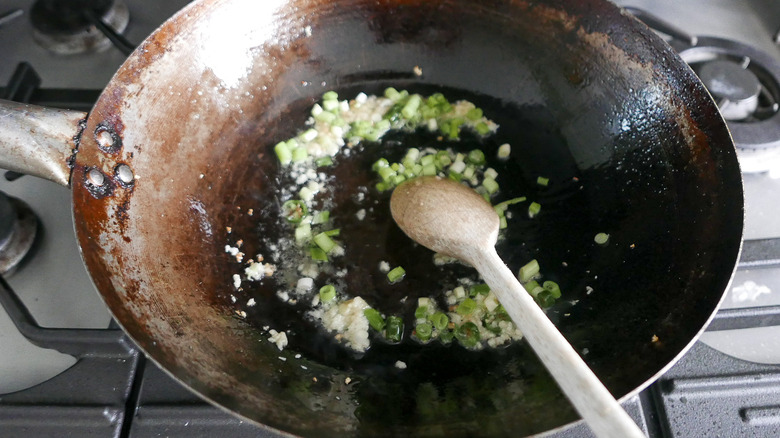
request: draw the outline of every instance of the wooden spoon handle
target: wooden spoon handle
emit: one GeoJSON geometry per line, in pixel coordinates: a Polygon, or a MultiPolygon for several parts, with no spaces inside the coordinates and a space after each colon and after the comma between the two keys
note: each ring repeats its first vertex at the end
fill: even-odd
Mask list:
{"type": "Polygon", "coordinates": [[[472,261],[484,280],[488,284],[529,343],[575,408],[599,438],[622,438],[645,437],[643,433],[577,353],[506,266],[492,247],[483,252],[472,261]]]}

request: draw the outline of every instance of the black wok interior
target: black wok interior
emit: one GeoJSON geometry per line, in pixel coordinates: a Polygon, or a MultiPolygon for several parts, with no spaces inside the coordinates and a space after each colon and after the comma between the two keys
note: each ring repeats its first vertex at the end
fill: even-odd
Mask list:
{"type": "MultiPolygon", "coordinates": [[[[517,436],[545,431],[579,418],[525,343],[489,352],[469,352],[460,347],[380,346],[361,358],[311,339],[318,336],[297,319],[298,310],[275,299],[275,279],[247,289],[261,304],[255,311],[229,303],[236,264],[221,249],[240,235],[247,255],[263,251],[274,234],[279,169],[271,148],[277,142],[293,136],[322,92],[333,89],[346,98],[360,91],[379,93],[387,86],[473,99],[500,127],[497,135],[482,146],[489,157],[504,141],[513,144],[512,160],[498,168],[506,195],[526,195],[543,205],[541,216],[512,229],[498,250],[513,270],[535,257],[564,291],[564,299],[549,311],[550,317],[617,398],[645,386],[681,354],[700,332],[716,308],[732,274],[740,246],[743,206],[741,182],[733,145],[717,109],[692,72],[652,32],[611,5],[600,1],[489,2],[421,1],[299,1],[273,10],[278,28],[261,47],[250,48],[256,63],[243,86],[225,93],[253,92],[242,117],[221,109],[209,113],[214,131],[203,144],[188,145],[188,130],[178,130],[158,148],[126,143],[124,159],[145,172],[122,210],[134,228],[156,236],[177,251],[169,264],[155,264],[153,278],[169,278],[168,284],[154,288],[139,280],[130,288],[115,278],[150,266],[138,249],[122,249],[120,270],[102,258],[85,256],[90,271],[117,320],[150,356],[187,385],[222,406],[256,422],[296,434],[324,436],[356,435],[517,436]],[[290,344],[283,353],[265,341],[264,325],[291,329],[290,344]],[[177,229],[166,233],[156,212],[163,195],[172,201],[166,208],[178,215],[177,229]],[[176,308],[183,287],[207,309],[176,308]],[[171,194],[161,195],[160,183],[173,173],[191,182],[169,186],[171,194]],[[171,159],[171,154],[193,147],[204,148],[184,163],[171,159]],[[209,234],[193,208],[193,198],[208,214],[209,234]],[[592,239],[599,232],[610,233],[609,245],[597,246],[592,239]],[[288,24],[310,24],[313,38],[288,24]],[[539,174],[552,180],[547,189],[534,184],[539,174]],[[233,316],[235,309],[249,312],[246,322],[233,316]],[[408,363],[405,371],[393,367],[396,357],[408,363]],[[250,218],[244,212],[250,207],[259,213],[250,218]]],[[[122,69],[91,115],[87,131],[115,111],[114,93],[139,79],[127,72],[156,63],[156,58],[138,56],[122,69]]],[[[197,20],[209,16],[208,2],[203,2],[158,35],[174,32],[185,41],[197,20]]],[[[164,77],[129,98],[140,99],[210,77],[201,71],[202,77],[164,77]]],[[[378,238],[388,249],[403,235],[377,207],[378,238]]],[[[86,236],[102,229],[92,214],[78,230],[86,254],[108,252],[86,236]]],[[[171,102],[177,116],[208,111],[208,103],[191,104],[171,102]]],[[[91,210],[79,206],[94,202],[82,187],[74,187],[78,215],[91,210]]],[[[338,164],[342,183],[362,176],[349,170],[360,159],[338,164]]],[[[84,144],[75,178],[88,167],[90,144],[84,144]]],[[[175,45],[165,56],[186,61],[188,55],[175,45]]],[[[149,129],[124,117],[124,131],[149,129]]],[[[387,154],[401,153],[401,147],[389,137],[387,154]]],[[[150,133],[150,146],[162,134],[150,133]]]]}

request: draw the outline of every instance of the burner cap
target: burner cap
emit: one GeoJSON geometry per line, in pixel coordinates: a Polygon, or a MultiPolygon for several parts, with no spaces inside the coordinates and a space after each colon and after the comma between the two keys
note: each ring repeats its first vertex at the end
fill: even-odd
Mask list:
{"type": "Polygon", "coordinates": [[[9,275],[13,273],[28,254],[32,248],[37,234],[37,218],[30,208],[20,200],[9,197],[0,191],[0,274],[9,275]]]}
{"type": "Polygon", "coordinates": [[[754,73],[737,63],[730,60],[719,59],[703,63],[698,70],[700,78],[717,102],[723,116],[727,120],[743,120],[754,114],[758,107],[761,88],[760,82],[754,73]]]}
{"type": "Polygon", "coordinates": [[[43,47],[55,53],[64,55],[104,50],[111,46],[110,40],[97,29],[90,17],[99,19],[119,33],[125,30],[129,21],[129,10],[122,0],[37,0],[31,8],[30,17],[33,28],[33,36],[36,42],[43,47]]]}

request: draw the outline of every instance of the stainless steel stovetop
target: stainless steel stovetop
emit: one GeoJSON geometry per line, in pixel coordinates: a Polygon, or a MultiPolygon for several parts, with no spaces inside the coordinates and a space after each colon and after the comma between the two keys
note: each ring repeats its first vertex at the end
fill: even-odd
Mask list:
{"type": "MultiPolygon", "coordinates": [[[[7,280],[38,322],[47,327],[85,328],[106,328],[111,318],[87,275],[81,262],[73,232],[69,190],[30,176],[11,182],[0,178],[0,191],[23,200],[37,213],[42,224],[43,236],[31,261],[7,280]]],[[[29,18],[32,1],[4,0],[0,5],[0,17],[21,9],[21,14],[8,15],[9,20],[0,20],[0,88],[9,81],[18,63],[25,61],[31,64],[42,78],[42,88],[102,90],[126,56],[110,46],[97,53],[54,55],[34,42],[29,18]]],[[[723,38],[749,45],[779,63],[780,2],[773,0],[619,0],[617,4],[635,7],[652,14],[692,35],[723,38]]],[[[73,357],[34,346],[17,331],[5,312],[0,311],[0,395],[23,390],[53,377],[70,368],[77,361],[73,357]]],[[[769,152],[757,161],[768,164],[765,171],[744,175],[746,202],[745,240],[760,242],[780,238],[780,152],[769,152]]],[[[703,334],[700,342],[741,360],[729,363],[740,373],[767,370],[754,363],[780,364],[780,326],[752,326],[748,328],[709,331],[703,334]]],[[[772,251],[770,246],[769,255],[755,263],[744,263],[736,274],[723,306],[725,310],[747,308],[770,309],[780,305],[780,253],[772,251]]],[[[125,34],[128,40],[137,43],[188,1],[124,0],[130,17],[125,34]]],[[[756,425],[751,436],[780,436],[780,413],[759,405],[758,423],[751,423],[751,410],[739,411],[747,425],[756,425]]],[[[675,391],[661,388],[652,395],[659,404],[675,397],[675,391]]],[[[678,433],[684,427],[668,426],[660,436],[687,436],[678,433]]],[[[679,369],[686,370],[693,365],[684,360],[679,369]]],[[[721,323],[720,328],[740,326],[721,323]]],[[[741,154],[753,158],[753,150],[741,154]]],[[[706,363],[696,365],[708,369],[706,363]]]]}

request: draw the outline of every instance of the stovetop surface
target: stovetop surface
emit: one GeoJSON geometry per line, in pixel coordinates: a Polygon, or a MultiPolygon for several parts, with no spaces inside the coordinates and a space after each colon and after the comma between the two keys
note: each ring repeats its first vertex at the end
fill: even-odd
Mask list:
{"type": "MultiPolygon", "coordinates": [[[[772,396],[780,383],[780,368],[759,363],[780,364],[780,330],[774,326],[707,332],[688,355],[657,384],[629,403],[629,408],[653,436],[780,436],[780,400],[772,396]],[[723,399],[736,400],[740,408],[733,413],[733,405],[709,398],[713,389],[723,399]],[[736,360],[708,346],[750,361],[736,360]],[[706,429],[692,424],[708,423],[706,429]]],[[[0,190],[25,201],[39,214],[45,235],[35,252],[36,269],[22,269],[8,280],[39,323],[45,327],[106,328],[111,318],[84,270],[73,235],[69,189],[27,176],[15,183],[0,179],[0,190]]],[[[122,364],[132,378],[130,384],[116,391],[139,399],[133,430],[115,429],[129,436],[178,436],[225,433],[231,436],[269,435],[204,404],[153,365],[132,354],[126,357],[110,357],[100,364],[122,364]],[[144,389],[134,388],[132,381],[140,372],[144,389]]],[[[780,2],[769,0],[710,0],[680,2],[672,0],[621,0],[616,3],[644,9],[693,34],[723,37],[750,44],[780,60],[780,47],[772,39],[780,27],[780,2]]],[[[7,83],[19,61],[30,62],[42,78],[42,88],[102,89],[126,57],[113,48],[97,54],[53,56],[32,42],[26,15],[0,26],[0,85],[7,83]]],[[[73,366],[76,361],[72,356],[33,346],[15,329],[5,312],[0,314],[0,394],[12,393],[48,379],[73,366]]],[[[746,203],[745,238],[751,240],[780,238],[780,179],[766,173],[744,176],[746,203]]],[[[780,305],[780,268],[776,264],[769,267],[749,267],[738,270],[724,302],[723,308],[768,307],[780,305]]],[[[125,0],[132,17],[125,37],[137,43],[188,1],[125,0]]],[[[30,413],[0,410],[0,437],[5,426],[30,413]]],[[[31,1],[4,0],[0,6],[0,14],[16,9],[29,10],[31,1]]],[[[113,424],[125,413],[121,407],[101,413],[113,424]]],[[[22,402],[29,392],[22,391],[0,399],[22,402]]],[[[582,427],[558,436],[589,436],[582,427]]],[[[117,436],[97,433],[93,436],[117,436]]],[[[80,436],[75,428],[72,436],[80,436]]]]}

